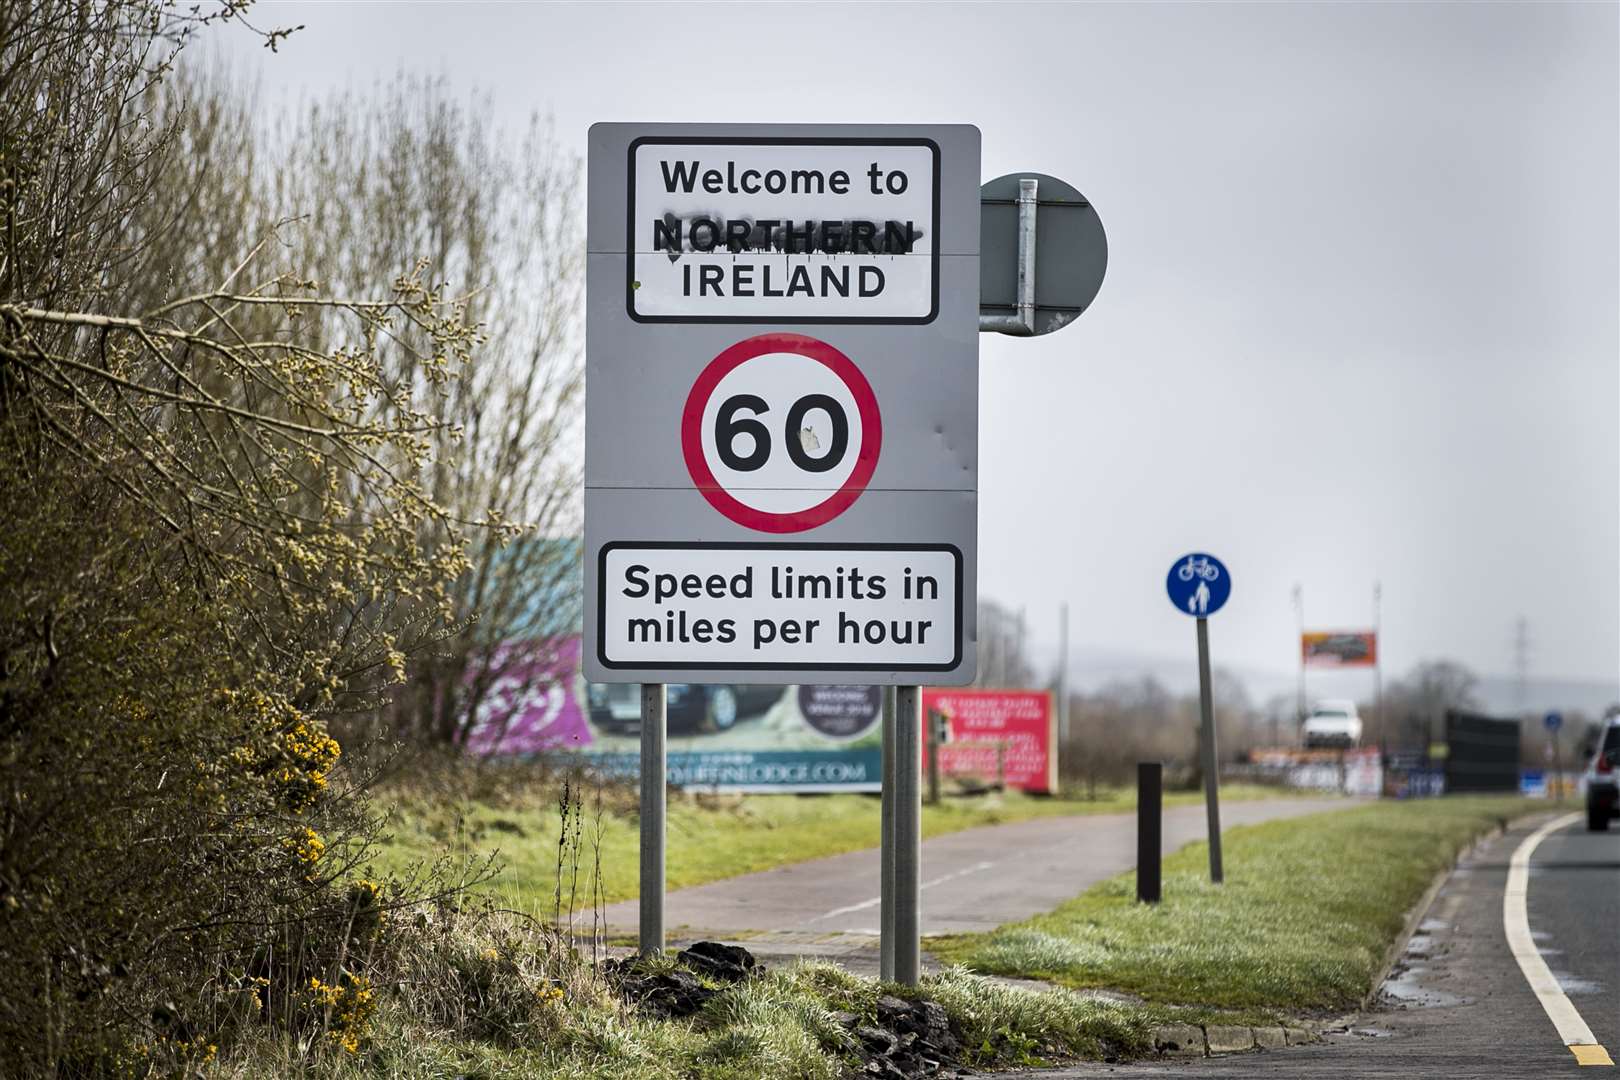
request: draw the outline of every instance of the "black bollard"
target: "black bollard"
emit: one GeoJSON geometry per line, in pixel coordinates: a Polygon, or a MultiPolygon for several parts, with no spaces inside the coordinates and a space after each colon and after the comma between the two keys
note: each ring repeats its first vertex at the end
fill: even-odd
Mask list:
{"type": "Polygon", "coordinates": [[[1137,895],[1140,902],[1157,903],[1161,897],[1162,789],[1162,764],[1158,762],[1139,762],[1137,770],[1138,782],[1137,895]]]}

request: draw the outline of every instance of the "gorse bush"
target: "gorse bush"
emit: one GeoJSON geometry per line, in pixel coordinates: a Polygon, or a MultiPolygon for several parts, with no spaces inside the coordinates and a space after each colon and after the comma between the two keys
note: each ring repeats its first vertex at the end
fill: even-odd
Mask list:
{"type": "Polygon", "coordinates": [[[170,68],[177,52],[209,22],[233,22],[242,5],[225,3],[200,14],[154,2],[42,2],[0,5],[0,465],[0,973],[0,1058],[8,1075],[168,1074],[213,1059],[244,1025],[270,1024],[334,1055],[358,1052],[378,1001],[367,972],[387,947],[387,910],[411,890],[377,883],[364,868],[374,831],[361,790],[366,777],[347,763],[328,727],[338,717],[376,710],[405,678],[407,657],[433,645],[452,623],[449,584],[467,569],[463,528],[481,523],[443,511],[422,483],[446,445],[439,407],[483,340],[462,305],[408,264],[337,300],[281,258],[268,213],[221,200],[220,179],[247,169],[242,129],[218,123],[220,108],[179,98],[170,68]]]}

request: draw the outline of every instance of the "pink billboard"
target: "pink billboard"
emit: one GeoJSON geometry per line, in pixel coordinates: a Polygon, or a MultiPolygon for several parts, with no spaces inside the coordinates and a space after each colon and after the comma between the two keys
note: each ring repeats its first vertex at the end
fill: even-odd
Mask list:
{"type": "Polygon", "coordinates": [[[589,747],[593,740],[577,691],[581,640],[576,634],[551,645],[511,643],[502,647],[492,661],[492,668],[499,672],[479,705],[475,721],[465,740],[466,751],[478,756],[536,753],[589,747]]]}
{"type": "Polygon", "coordinates": [[[943,776],[960,775],[995,780],[998,770],[998,755],[1007,787],[1037,793],[1055,793],[1057,789],[1055,714],[1052,693],[1044,691],[923,689],[925,754],[930,733],[927,716],[936,709],[948,718],[949,739],[940,747],[939,762],[943,776]]]}

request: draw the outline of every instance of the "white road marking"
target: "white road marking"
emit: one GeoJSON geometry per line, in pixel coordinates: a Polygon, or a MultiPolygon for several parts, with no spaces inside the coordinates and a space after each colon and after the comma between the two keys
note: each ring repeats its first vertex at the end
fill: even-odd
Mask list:
{"type": "MultiPolygon", "coordinates": [[[[949,880],[988,869],[994,866],[993,862],[985,861],[963,869],[946,874],[934,879],[919,884],[919,892],[949,880]]],[[[808,920],[811,923],[870,908],[881,904],[881,897],[875,897],[858,903],[834,909],[808,920]]]]}
{"type": "Polygon", "coordinates": [[[1527,908],[1530,860],[1537,847],[1548,835],[1581,819],[1581,813],[1570,813],[1547,823],[1530,835],[1520,844],[1511,857],[1503,904],[1503,922],[1508,945],[1521,970],[1565,1045],[1571,1049],[1582,1064],[1599,1064],[1585,1059],[1592,1056],[1573,1049],[1577,1046],[1599,1046],[1593,1034],[1560,986],[1539,951],[1529,926],[1527,908]]]}

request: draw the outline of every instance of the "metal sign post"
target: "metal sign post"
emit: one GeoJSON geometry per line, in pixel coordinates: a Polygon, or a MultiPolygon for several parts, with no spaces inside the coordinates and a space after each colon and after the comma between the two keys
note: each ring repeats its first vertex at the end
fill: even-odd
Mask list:
{"type": "Polygon", "coordinates": [[[884,687],[882,693],[880,887],[880,977],[891,982],[895,977],[894,953],[895,939],[895,890],[894,865],[891,856],[895,848],[894,835],[894,812],[896,761],[896,692],[894,687],[884,687]]]}
{"type": "Polygon", "coordinates": [[[1218,786],[1218,750],[1213,706],[1208,641],[1207,618],[1223,607],[1231,594],[1231,576],[1222,563],[1208,553],[1191,553],[1177,560],[1171,567],[1166,580],[1167,594],[1177,610],[1196,619],[1201,719],[1200,737],[1202,770],[1204,774],[1211,881],[1217,884],[1223,882],[1218,786]]]}
{"type": "Polygon", "coordinates": [[[1220,884],[1223,878],[1218,786],[1218,754],[1212,698],[1207,625],[1207,618],[1201,617],[1196,619],[1197,629],[1201,724],[1202,764],[1204,774],[1210,871],[1212,883],[1220,884]]]}
{"type": "Polygon", "coordinates": [[[894,889],[894,980],[903,984],[914,985],[920,976],[920,951],[921,723],[920,692],[917,686],[900,686],[895,689],[895,752],[892,853],[894,889]]]}
{"type": "Polygon", "coordinates": [[[648,956],[663,952],[665,944],[664,919],[666,812],[666,768],[667,700],[665,684],[643,684],[641,699],[640,730],[640,805],[639,946],[641,955],[648,956]]]}

